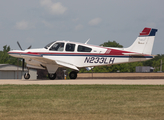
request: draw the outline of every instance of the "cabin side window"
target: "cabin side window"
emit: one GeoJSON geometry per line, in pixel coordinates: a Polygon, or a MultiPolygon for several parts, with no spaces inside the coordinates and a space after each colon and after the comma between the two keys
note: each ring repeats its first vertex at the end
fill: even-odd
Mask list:
{"type": "Polygon", "coordinates": [[[92,49],[91,48],[80,45],[78,45],[78,47],[77,51],[80,52],[91,52],[92,49]]]}
{"type": "Polygon", "coordinates": [[[65,51],[68,51],[73,52],[75,49],[75,44],[67,43],[66,46],[65,51]]]}
{"type": "Polygon", "coordinates": [[[55,51],[63,51],[64,49],[64,43],[56,43],[48,50],[55,51]]]}

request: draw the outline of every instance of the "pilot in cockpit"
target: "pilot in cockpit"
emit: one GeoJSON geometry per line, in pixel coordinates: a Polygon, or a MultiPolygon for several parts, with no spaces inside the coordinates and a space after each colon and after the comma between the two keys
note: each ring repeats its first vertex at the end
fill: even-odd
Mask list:
{"type": "Polygon", "coordinates": [[[64,45],[65,44],[61,43],[60,42],[59,47],[57,51],[63,51],[64,45]]]}

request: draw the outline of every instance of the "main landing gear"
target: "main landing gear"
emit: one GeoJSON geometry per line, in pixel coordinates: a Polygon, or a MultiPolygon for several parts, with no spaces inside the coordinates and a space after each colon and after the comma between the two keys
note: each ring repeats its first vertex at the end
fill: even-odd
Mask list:
{"type": "MultiPolygon", "coordinates": [[[[69,75],[70,79],[76,79],[77,77],[77,73],[79,72],[73,71],[72,72],[71,71],[69,75]]],[[[49,72],[48,77],[50,80],[54,80],[56,77],[56,73],[52,74],[51,75],[49,72]]]]}
{"type": "Polygon", "coordinates": [[[48,74],[48,78],[52,80],[54,80],[56,77],[56,73],[52,74],[48,74]]]}
{"type": "Polygon", "coordinates": [[[72,71],[72,73],[71,71],[69,75],[70,79],[76,79],[77,77],[77,72],[76,71],[72,71]]]}

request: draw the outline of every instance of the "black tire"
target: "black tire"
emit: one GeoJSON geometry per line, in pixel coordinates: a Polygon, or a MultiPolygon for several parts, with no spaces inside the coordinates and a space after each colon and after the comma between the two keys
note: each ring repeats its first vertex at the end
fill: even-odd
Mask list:
{"type": "Polygon", "coordinates": [[[48,78],[51,80],[54,80],[56,77],[56,73],[52,74],[48,74],[48,78]]]}
{"type": "Polygon", "coordinates": [[[73,71],[69,74],[70,79],[76,79],[77,77],[77,72],[73,71]]]}
{"type": "Polygon", "coordinates": [[[30,74],[29,73],[25,73],[24,76],[25,79],[29,79],[30,78],[30,74]]]}

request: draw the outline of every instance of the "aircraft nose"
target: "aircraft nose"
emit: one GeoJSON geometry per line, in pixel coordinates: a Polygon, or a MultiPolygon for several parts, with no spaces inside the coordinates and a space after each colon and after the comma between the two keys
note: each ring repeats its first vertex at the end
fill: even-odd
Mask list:
{"type": "Polygon", "coordinates": [[[15,56],[13,54],[14,52],[15,51],[11,50],[7,53],[11,56],[15,56]]]}
{"type": "Polygon", "coordinates": [[[9,55],[15,57],[20,57],[20,55],[21,51],[19,50],[12,50],[8,52],[9,55]]]}
{"type": "Polygon", "coordinates": [[[10,50],[9,52],[8,50],[8,54],[12,53],[13,50],[10,50]]]}

